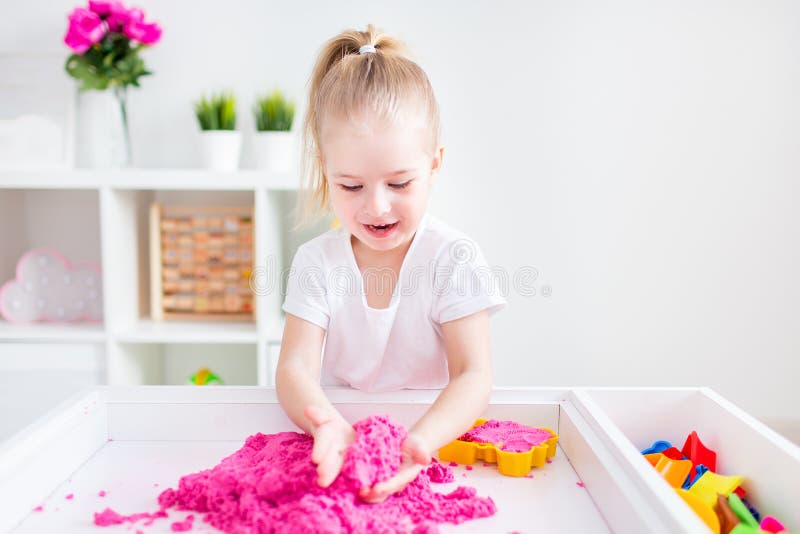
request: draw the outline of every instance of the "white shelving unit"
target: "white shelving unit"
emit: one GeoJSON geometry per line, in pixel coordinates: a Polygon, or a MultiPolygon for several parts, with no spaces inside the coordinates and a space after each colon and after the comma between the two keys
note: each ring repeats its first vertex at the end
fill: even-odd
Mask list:
{"type": "Polygon", "coordinates": [[[197,169],[155,169],[93,170],[0,170],[0,284],[13,277],[17,259],[28,249],[45,246],[61,251],[73,262],[94,261],[102,264],[105,317],[103,324],[13,325],[0,320],[0,356],[13,357],[12,349],[21,343],[38,345],[43,353],[58,351],[63,344],[84,345],[94,352],[100,344],[104,353],[102,375],[107,385],[180,384],[191,372],[179,377],[179,370],[208,365],[231,385],[272,385],[283,322],[281,309],[283,278],[297,244],[326,228],[326,220],[304,237],[292,231],[293,213],[299,183],[294,175],[245,170],[233,173],[218,173],[197,169]],[[269,283],[256,300],[255,323],[159,322],[149,318],[149,271],[148,208],[153,201],[182,205],[250,205],[254,207],[255,265],[269,283]]]}

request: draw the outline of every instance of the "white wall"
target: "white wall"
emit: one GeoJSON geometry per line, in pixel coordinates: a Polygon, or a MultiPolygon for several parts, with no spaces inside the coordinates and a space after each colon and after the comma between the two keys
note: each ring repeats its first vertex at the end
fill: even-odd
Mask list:
{"type": "MultiPolygon", "coordinates": [[[[476,237],[490,262],[513,272],[525,265],[539,269],[538,289],[550,285],[551,297],[509,295],[509,305],[493,323],[496,383],[510,385],[710,385],[759,417],[797,417],[800,338],[800,272],[797,174],[800,167],[800,4],[791,1],[553,2],[378,2],[148,1],[140,3],[165,29],[163,41],[143,55],[154,74],[130,97],[135,163],[147,167],[196,165],[192,101],[207,89],[233,88],[240,97],[243,130],[253,130],[249,112],[255,94],[277,86],[301,97],[315,53],[324,40],[344,28],[375,23],[406,40],[431,77],[442,105],[446,151],[444,172],[432,208],[438,216],[476,237]]],[[[0,23],[0,51],[61,51],[67,13],[75,1],[37,1],[17,5],[0,23]]]]}
{"type": "Polygon", "coordinates": [[[29,190],[24,192],[25,200],[25,217],[22,223],[27,235],[26,243],[29,248],[40,247],[54,248],[63,254],[74,264],[91,263],[100,264],[99,198],[96,191],[29,190]]]}
{"type": "Polygon", "coordinates": [[[24,206],[25,191],[5,191],[0,194],[0,284],[16,276],[16,261],[26,250],[26,235],[18,230],[20,221],[24,220],[25,215],[24,206]]]}

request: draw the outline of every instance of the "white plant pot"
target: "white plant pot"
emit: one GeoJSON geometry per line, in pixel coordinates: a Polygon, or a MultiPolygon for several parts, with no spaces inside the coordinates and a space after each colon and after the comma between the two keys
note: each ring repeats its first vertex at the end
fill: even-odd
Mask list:
{"type": "Polygon", "coordinates": [[[238,170],[242,144],[242,135],[240,131],[222,130],[208,130],[200,132],[201,144],[201,155],[204,168],[214,171],[223,172],[232,172],[238,170]]]}
{"type": "Polygon", "coordinates": [[[254,134],[253,139],[253,150],[255,165],[257,169],[273,172],[289,172],[293,170],[296,154],[295,149],[294,136],[291,131],[259,131],[254,134]]]}

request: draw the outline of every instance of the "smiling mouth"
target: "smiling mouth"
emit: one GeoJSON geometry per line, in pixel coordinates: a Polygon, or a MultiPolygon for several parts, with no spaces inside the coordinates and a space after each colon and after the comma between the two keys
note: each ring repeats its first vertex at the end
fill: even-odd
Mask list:
{"type": "Polygon", "coordinates": [[[394,230],[398,223],[394,221],[394,223],[382,225],[373,225],[365,224],[364,226],[369,230],[371,234],[378,236],[382,236],[386,235],[394,230]]]}

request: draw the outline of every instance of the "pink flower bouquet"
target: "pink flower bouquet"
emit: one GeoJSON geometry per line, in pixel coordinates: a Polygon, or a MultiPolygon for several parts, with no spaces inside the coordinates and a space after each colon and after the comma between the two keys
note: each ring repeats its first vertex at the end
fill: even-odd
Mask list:
{"type": "Polygon", "coordinates": [[[89,0],[88,8],[76,7],[69,16],[69,25],[63,42],[75,52],[68,58],[65,68],[71,76],[82,82],[81,90],[93,89],[102,90],[112,87],[139,86],[138,77],[151,74],[145,67],[143,60],[138,56],[141,50],[158,42],[163,32],[157,23],[145,22],[145,15],[142,9],[125,7],[120,0],[89,0]]]}

